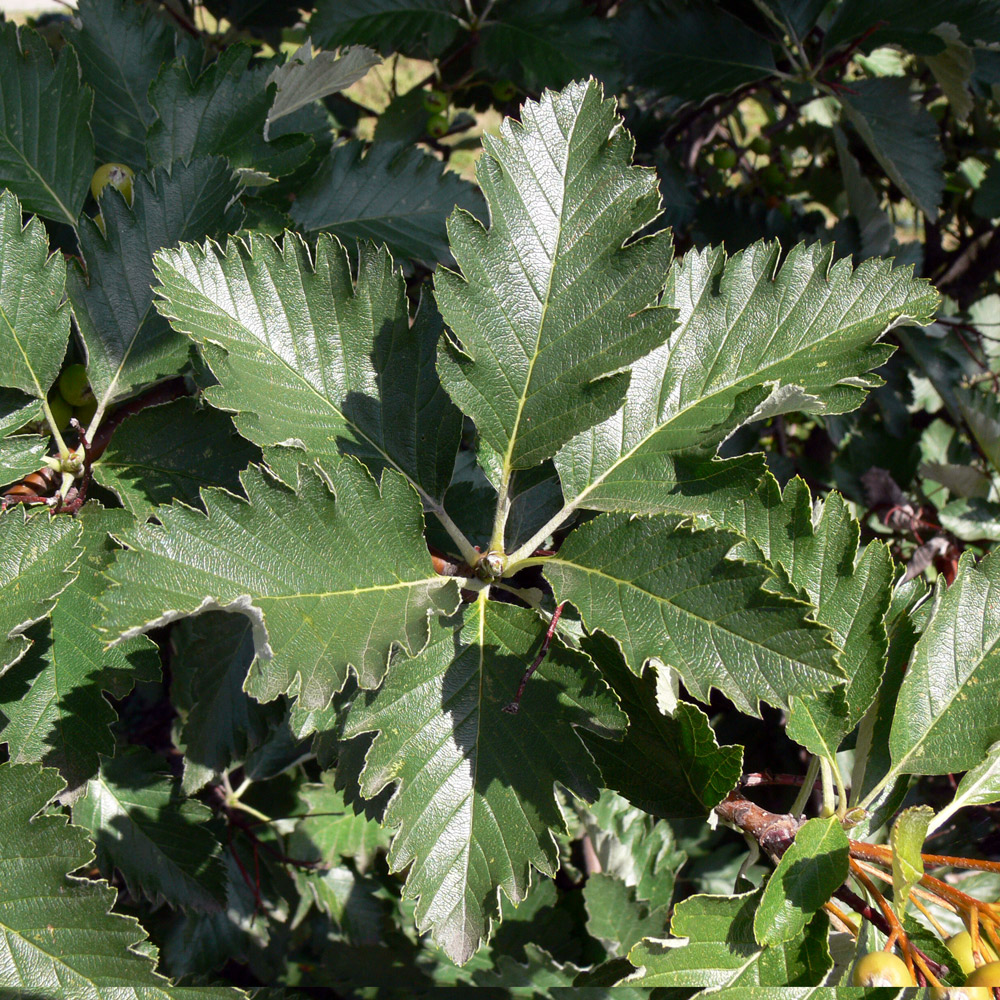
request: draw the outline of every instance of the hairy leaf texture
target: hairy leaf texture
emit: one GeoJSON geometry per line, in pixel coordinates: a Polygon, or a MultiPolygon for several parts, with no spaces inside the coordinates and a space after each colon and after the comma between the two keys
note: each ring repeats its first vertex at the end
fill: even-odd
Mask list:
{"type": "Polygon", "coordinates": [[[488,229],[466,212],[455,212],[449,222],[450,244],[461,274],[443,268],[436,273],[435,290],[441,312],[457,341],[441,349],[438,365],[443,385],[502,459],[503,473],[541,463],[575,434],[611,416],[622,404],[629,377],[624,369],[665,340],[675,314],[652,305],[663,286],[672,251],[669,232],[625,243],[657,214],[659,200],[654,172],[630,165],[635,143],[620,125],[613,100],[605,100],[598,83],[577,83],[524,104],[521,123],[506,119],[497,138],[487,137],[476,174],[490,207],[491,223],[488,229]]]}
{"type": "Polygon", "coordinates": [[[596,798],[601,779],[598,770],[573,731],[576,725],[609,736],[623,728],[625,719],[589,659],[556,640],[526,690],[517,715],[501,711],[516,690],[523,671],[535,655],[545,634],[535,613],[480,598],[456,619],[433,623],[429,646],[416,659],[395,664],[382,688],[355,701],[347,718],[345,736],[377,731],[362,776],[362,793],[369,798],[398,780],[383,823],[397,829],[388,860],[394,871],[409,868],[406,893],[417,898],[417,925],[432,928],[436,939],[454,961],[465,963],[485,936],[498,910],[498,885],[517,904],[529,889],[531,867],[552,876],[559,864],[552,830],[564,827],[553,789],[556,781],[588,801],[596,798]]]}
{"type": "Polygon", "coordinates": [[[785,707],[791,695],[831,689],[843,676],[826,628],[810,620],[811,606],[764,590],[769,574],[765,567],[726,556],[739,539],[727,531],[693,531],[674,516],[635,518],[622,514],[607,514],[586,523],[570,535],[556,556],[545,561],[545,572],[559,601],[568,600],[578,607],[588,629],[602,631],[619,641],[631,670],[639,675],[646,660],[655,657],[677,670],[691,694],[706,701],[712,688],[718,688],[746,713],[757,713],[759,700],[785,707]]]}
{"type": "Polygon", "coordinates": [[[454,611],[458,596],[455,584],[435,574],[422,538],[423,520],[418,497],[398,474],[386,473],[380,487],[358,463],[345,463],[335,483],[336,502],[317,476],[307,473],[295,494],[253,466],[242,478],[247,502],[218,489],[201,493],[208,515],[179,504],[157,509],[161,525],[140,525],[120,536],[130,550],[120,556],[110,574],[120,585],[105,594],[108,616],[101,628],[107,639],[126,638],[176,619],[209,610],[241,612],[253,619],[256,659],[245,687],[257,700],[268,701],[285,692],[297,695],[305,708],[322,708],[343,685],[352,666],[363,687],[375,687],[384,675],[389,651],[395,642],[417,653],[427,642],[427,615],[433,611],[454,611]]]}

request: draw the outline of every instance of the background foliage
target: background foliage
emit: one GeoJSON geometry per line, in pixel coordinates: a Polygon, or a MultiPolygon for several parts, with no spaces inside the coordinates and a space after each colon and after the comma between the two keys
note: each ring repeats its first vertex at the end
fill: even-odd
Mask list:
{"type": "MultiPolygon", "coordinates": [[[[12,485],[54,455],[66,460],[39,496],[84,483],[72,429],[50,437],[62,371],[83,363],[95,400],[75,413],[94,446],[90,491],[76,515],[13,505],[0,514],[0,740],[0,992],[41,997],[293,995],[307,987],[342,996],[400,996],[443,985],[539,996],[569,986],[665,997],[731,987],[762,997],[848,986],[853,956],[885,942],[869,921],[856,945],[822,909],[848,875],[848,838],[896,847],[891,898],[926,955],[947,966],[948,954],[906,901],[926,832],[936,854],[1000,859],[1000,671],[996,541],[1000,536],[1000,6],[995,2],[664,0],[320,0],[316,3],[82,0],[77,12],[0,29],[0,479],[12,485]],[[712,813],[744,776],[762,780],[755,800],[783,815],[796,795],[772,775],[793,775],[807,821],[775,871],[712,813]],[[135,172],[130,191],[89,192],[91,173],[107,161],[135,172]],[[504,712],[540,652],[517,712],[504,712]]],[[[997,874],[981,871],[961,884],[980,899],[998,898],[997,874]]]]}

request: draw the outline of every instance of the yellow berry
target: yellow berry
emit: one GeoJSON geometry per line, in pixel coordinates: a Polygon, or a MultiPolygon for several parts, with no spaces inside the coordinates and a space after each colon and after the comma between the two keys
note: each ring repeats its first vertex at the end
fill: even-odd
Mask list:
{"type": "Polygon", "coordinates": [[[134,174],[131,168],[124,164],[118,163],[107,163],[98,167],[92,177],[90,188],[95,200],[99,201],[100,195],[106,186],[110,185],[120,191],[130,206],[132,202],[132,182],[134,174]]]}
{"type": "Polygon", "coordinates": [[[853,975],[853,984],[862,987],[902,986],[916,986],[915,981],[904,962],[896,954],[879,951],[869,953],[861,957],[856,964],[853,975]]]}
{"type": "MultiPolygon", "coordinates": [[[[977,967],[972,951],[972,939],[969,931],[963,931],[947,939],[945,943],[954,956],[962,971],[967,974],[971,973],[977,967]]],[[[979,941],[981,958],[986,962],[996,961],[997,956],[991,947],[981,937],[979,941]]]]}
{"type": "Polygon", "coordinates": [[[974,970],[966,979],[965,986],[989,987],[993,988],[1000,987],[1000,961],[992,961],[974,970]]]}

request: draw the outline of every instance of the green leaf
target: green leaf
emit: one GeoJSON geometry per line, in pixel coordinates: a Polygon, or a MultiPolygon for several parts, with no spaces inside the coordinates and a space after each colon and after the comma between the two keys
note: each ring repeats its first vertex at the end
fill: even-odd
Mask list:
{"type": "Polygon", "coordinates": [[[235,230],[243,217],[240,207],[230,204],[239,188],[224,160],[214,159],[175,165],[171,174],[156,169],[149,175],[137,175],[133,184],[133,204],[130,211],[123,197],[110,186],[102,196],[101,207],[107,231],[106,240],[89,220],[81,225],[80,240],[87,271],[72,266],[67,278],[67,289],[88,354],[88,377],[102,407],[131,394],[135,389],[166,375],[176,374],[187,362],[188,340],[175,332],[153,309],[153,252],[186,239],[198,239],[235,230]]]}
{"type": "Polygon", "coordinates": [[[911,773],[926,775],[965,771],[981,763],[991,745],[1000,739],[1000,716],[995,709],[1000,700],[1000,556],[991,553],[977,567],[969,551],[961,557],[955,581],[943,592],[932,619],[917,644],[898,696],[889,743],[892,757],[890,777],[911,773]]]}
{"type": "Polygon", "coordinates": [[[282,706],[262,706],[243,691],[242,687],[254,657],[252,622],[244,616],[215,611],[177,622],[171,634],[171,701],[184,720],[181,736],[184,752],[183,791],[191,795],[239,760],[244,762],[252,750],[265,741],[269,733],[269,722],[277,723],[275,709],[282,706]]]}
{"type": "Polygon", "coordinates": [[[668,911],[666,907],[650,910],[649,906],[637,901],[635,889],[627,887],[625,883],[612,875],[596,873],[589,876],[583,890],[583,898],[587,916],[586,928],[590,935],[600,940],[610,956],[623,955],[644,938],[660,936],[666,927],[668,920],[668,911]]]}
{"type": "Polygon", "coordinates": [[[834,414],[856,408],[879,379],[866,373],[884,363],[892,349],[876,343],[886,332],[902,322],[929,323],[940,301],[929,283],[913,279],[909,269],[870,259],[852,271],[849,260],[833,261],[833,245],[795,246],[781,263],[778,244],[759,242],[727,259],[722,248],[689,253],[672,266],[662,305],[678,309],[680,323],[668,342],[634,365],[631,384],[623,409],[602,424],[577,436],[555,456],[568,508],[642,511],[723,509],[727,498],[713,495],[740,469],[744,480],[729,491],[734,501],[754,486],[745,476],[753,456],[699,465],[685,455],[712,453],[720,442],[750,418],[801,409],[834,414]]]}
{"type": "Polygon", "coordinates": [[[133,522],[125,510],[106,510],[91,501],[76,515],[75,524],[82,527],[81,544],[83,555],[75,567],[81,572],[71,587],[64,591],[51,615],[51,625],[38,632],[30,654],[0,680],[0,709],[9,721],[0,735],[8,743],[10,759],[18,763],[41,762],[58,768],[72,792],[99,770],[99,754],[112,755],[115,741],[109,728],[118,716],[103,695],[104,690],[122,699],[138,680],[157,680],[161,671],[156,646],[144,637],[107,651],[93,626],[104,614],[97,600],[108,584],[102,573],[112,564],[115,547],[107,533],[120,531],[133,522]]]}
{"type": "Polygon", "coordinates": [[[350,805],[345,804],[343,793],[334,787],[332,772],[324,772],[322,784],[312,784],[304,787],[301,794],[308,808],[306,815],[298,821],[288,841],[289,854],[299,859],[319,861],[336,866],[342,858],[353,858],[361,871],[368,868],[376,852],[389,846],[389,835],[381,825],[356,812],[350,805]]]}
{"type": "Polygon", "coordinates": [[[626,886],[634,887],[637,899],[648,901],[652,910],[668,905],[672,899],[676,874],[688,858],[678,847],[672,829],[666,821],[657,821],[614,792],[605,790],[598,801],[588,808],[577,803],[577,808],[603,871],[622,880],[626,886]]]}
{"type": "Polygon", "coordinates": [[[969,806],[988,805],[1000,800],[1000,740],[990,747],[985,758],[980,764],[966,772],[959,782],[951,802],[937,813],[931,821],[927,829],[928,836],[949,820],[958,810],[969,806]]]}
{"type": "Polygon", "coordinates": [[[134,950],[145,942],[146,934],[135,918],[109,913],[116,893],[105,883],[69,875],[92,861],[94,851],[83,830],[67,824],[63,815],[40,815],[63,785],[56,772],[36,765],[0,764],[0,799],[4,804],[0,824],[0,986],[24,990],[18,996],[87,997],[106,1000],[238,1000],[244,994],[228,987],[192,989],[174,987],[154,972],[152,959],[134,950]]]}
{"type": "Polygon", "coordinates": [[[66,45],[55,61],[47,43],[34,31],[5,21],[0,24],[0,105],[3,115],[0,125],[0,189],[5,187],[23,203],[24,209],[75,226],[86,196],[94,159],[94,145],[89,125],[93,94],[79,83],[79,68],[74,50],[66,45]]]}
{"type": "Polygon", "coordinates": [[[269,142],[264,140],[264,126],[273,97],[268,86],[270,67],[263,65],[249,66],[254,51],[247,45],[237,44],[225,49],[219,57],[193,78],[185,61],[181,60],[163,69],[150,88],[149,100],[159,116],[148,131],[147,148],[150,165],[168,167],[177,160],[187,163],[198,157],[224,156],[233,168],[243,168],[276,177],[290,173],[307,159],[314,146],[312,138],[303,134],[286,135],[269,142]]]}
{"type": "Polygon", "coordinates": [[[849,209],[858,224],[860,243],[860,256],[864,258],[889,252],[893,236],[893,227],[888,215],[881,207],[881,201],[870,180],[864,176],[858,161],[850,152],[845,134],[839,126],[833,126],[833,134],[849,209]]]}
{"type": "Polygon", "coordinates": [[[20,391],[0,387],[0,436],[6,435],[23,427],[28,424],[43,419],[40,397],[33,397],[25,394],[20,391]]]}
{"type": "Polygon", "coordinates": [[[827,940],[829,925],[824,913],[816,915],[800,934],[787,941],[768,946],[759,945],[753,933],[754,917],[765,890],[759,889],[751,893],[735,896],[695,895],[678,904],[672,917],[670,931],[676,938],[688,938],[687,944],[644,942],[630,950],[628,958],[633,965],[644,968],[641,975],[629,980],[632,985],[673,987],[684,986],[708,987],[807,986],[821,981],[831,967],[827,940]]]}
{"type": "Polygon", "coordinates": [[[372,67],[381,63],[381,58],[373,50],[363,46],[353,46],[339,53],[313,51],[311,42],[308,38],[299,49],[289,55],[285,63],[273,70],[267,80],[276,85],[276,92],[265,125],[265,139],[271,123],[313,102],[345,89],[365,76],[372,67]]]}
{"type": "Polygon", "coordinates": [[[754,919],[754,935],[761,945],[776,945],[797,938],[832,895],[847,880],[849,846],[847,837],[837,816],[826,819],[810,819],[796,833],[794,842],[782,856],[774,872],[770,875],[754,919]]]}
{"type": "Polygon", "coordinates": [[[1000,41],[994,0],[924,0],[918,6],[903,0],[880,0],[876,6],[868,0],[846,0],[837,9],[824,39],[825,46],[829,49],[859,38],[862,51],[893,43],[901,44],[916,53],[937,52],[943,48],[942,43],[933,30],[946,22],[958,27],[961,37],[971,45],[977,41],[994,42],[1000,41]]]}
{"type": "Polygon", "coordinates": [[[256,660],[244,688],[260,701],[268,701],[285,692],[296,694],[305,708],[323,708],[346,681],[348,666],[353,667],[362,686],[376,686],[385,672],[389,650],[395,642],[416,653],[427,643],[428,613],[454,610],[459,596],[455,584],[435,574],[422,539],[423,521],[418,497],[399,475],[386,472],[380,488],[358,464],[345,464],[335,482],[336,504],[320,478],[307,473],[294,494],[253,466],[241,477],[248,503],[220,490],[204,490],[202,497],[208,515],[179,504],[158,508],[159,525],[141,525],[119,536],[131,551],[121,554],[109,575],[121,585],[108,591],[103,600],[109,612],[100,629],[108,639],[132,637],[168,621],[209,610],[227,610],[245,614],[253,620],[256,660]]]}
{"type": "Polygon", "coordinates": [[[955,390],[960,411],[974,438],[996,472],[1000,474],[1000,402],[995,394],[967,388],[960,387],[955,390]]]}
{"type": "Polygon", "coordinates": [[[146,134],[156,115],[147,97],[150,86],[164,63],[175,57],[176,32],[164,15],[153,8],[135,5],[124,0],[81,0],[76,11],[82,27],[69,37],[79,57],[83,80],[95,91],[92,122],[98,162],[123,162],[138,172],[146,167],[146,134]]]}
{"type": "Polygon", "coordinates": [[[97,865],[109,876],[117,867],[134,897],[144,893],[154,904],[164,900],[174,906],[216,910],[225,902],[225,875],[220,859],[221,846],[207,825],[213,814],[203,803],[181,797],[165,761],[145,748],[129,747],[113,760],[103,759],[99,775],[88,782],[84,794],[73,806],[73,822],[88,830],[97,846],[97,865]]]}
{"type": "Polygon", "coordinates": [[[616,20],[620,47],[625,54],[630,80],[642,87],[654,88],[658,93],[696,100],[733,90],[744,84],[774,74],[775,66],[770,44],[736,17],[714,5],[682,6],[678,4],[643,4],[627,6],[616,20]]]}
{"type": "Polygon", "coordinates": [[[199,503],[199,488],[205,486],[224,488],[239,493],[239,473],[252,461],[259,458],[259,451],[235,433],[231,418],[211,408],[199,408],[195,399],[183,398],[162,406],[148,407],[128,419],[116,430],[108,447],[93,466],[95,480],[115,493],[129,511],[142,521],[155,512],[156,507],[176,499],[193,506],[199,503]]]}
{"type": "Polygon", "coordinates": [[[808,619],[809,606],[761,589],[769,574],[765,567],[727,556],[739,537],[720,530],[693,531],[677,517],[634,518],[618,513],[595,518],[573,531],[555,556],[545,560],[544,570],[558,601],[569,600],[578,608],[589,631],[599,629],[618,641],[631,670],[639,675],[646,660],[656,657],[678,672],[692,695],[706,702],[714,686],[746,713],[757,714],[759,700],[787,708],[789,696],[829,689],[843,678],[826,628],[808,619]]]}
{"type": "Polygon", "coordinates": [[[448,215],[457,205],[477,217],[485,215],[481,199],[476,189],[419,147],[381,141],[366,147],[362,141],[348,141],[334,146],[311,179],[298,192],[290,213],[299,228],[309,231],[330,231],[345,241],[366,240],[386,243],[395,255],[415,258],[430,265],[450,258],[444,225],[448,215]]]}
{"type": "Polygon", "coordinates": [[[502,989],[505,995],[513,997],[553,997],[562,995],[558,991],[571,989],[577,977],[583,970],[571,963],[562,963],[555,960],[551,954],[534,944],[525,944],[525,962],[519,962],[507,954],[499,956],[493,969],[487,972],[478,972],[474,974],[476,985],[483,988],[502,989]]]}
{"type": "Polygon", "coordinates": [[[385,54],[399,48],[407,54],[428,56],[440,53],[453,41],[460,29],[460,17],[468,12],[458,0],[319,0],[310,23],[310,29],[317,44],[327,48],[359,43],[371,45],[385,54]]]}
{"type": "Polygon", "coordinates": [[[448,220],[451,248],[462,274],[439,268],[434,280],[438,304],[457,341],[442,349],[437,363],[443,385],[462,410],[473,418],[483,439],[502,457],[502,475],[540,463],[575,434],[608,417],[620,407],[629,378],[622,370],[664,341],[672,325],[674,312],[651,305],[660,291],[672,252],[669,232],[624,243],[656,215],[658,203],[655,172],[630,165],[635,144],[620,125],[613,100],[604,100],[600,86],[591,80],[523,104],[521,125],[506,118],[498,137],[484,136],[485,150],[477,165],[477,177],[490,206],[491,228],[461,211],[448,220]]]}
{"type": "Polygon", "coordinates": [[[220,383],[205,392],[209,402],[235,413],[239,432],[261,446],[285,444],[292,464],[318,458],[336,465],[344,454],[357,456],[377,476],[385,466],[399,470],[428,500],[438,500],[448,487],[461,432],[461,415],[441,389],[433,363],[442,325],[430,299],[423,301],[411,329],[402,277],[394,272],[389,251],[366,244],[360,248],[357,284],[353,282],[346,250],[335,238],[321,235],[311,256],[301,237],[287,233],[282,247],[265,237],[245,243],[232,239],[226,248],[185,246],[157,256],[157,273],[162,283],[160,309],[175,327],[204,347],[206,358],[220,383]]]}
{"type": "Polygon", "coordinates": [[[362,794],[369,799],[393,782],[400,783],[385,812],[384,825],[396,829],[389,857],[391,871],[409,869],[405,894],[418,899],[415,914],[418,928],[428,929],[454,962],[465,963],[486,935],[497,911],[497,886],[516,904],[528,891],[531,867],[554,876],[559,858],[552,830],[564,827],[553,789],[556,780],[582,799],[594,800],[601,776],[572,730],[578,726],[601,732],[621,731],[625,721],[588,659],[555,640],[527,688],[517,715],[502,712],[543,641],[545,627],[535,613],[480,598],[455,621],[432,624],[430,645],[414,659],[396,663],[381,688],[354,701],[346,720],[345,737],[376,731],[362,777],[362,794]]]}
{"type": "Polygon", "coordinates": [[[893,892],[893,906],[900,921],[904,917],[911,890],[925,874],[921,851],[927,834],[928,826],[934,815],[933,807],[921,805],[905,809],[898,817],[893,825],[891,833],[893,892]]]}
{"type": "Polygon", "coordinates": [[[4,595],[0,605],[0,675],[28,652],[31,643],[22,635],[30,625],[43,619],[52,611],[58,597],[70,584],[77,573],[71,572],[81,553],[75,547],[81,535],[80,525],[68,517],[52,517],[45,513],[28,514],[17,508],[10,508],[0,518],[0,591],[4,595]]]}
{"type": "Polygon", "coordinates": [[[953,500],[939,509],[938,519],[942,527],[964,541],[977,541],[981,540],[1000,541],[1000,504],[975,498],[953,500]]]}
{"type": "Polygon", "coordinates": [[[839,494],[831,494],[822,505],[814,508],[807,485],[798,477],[790,481],[783,492],[769,473],[755,493],[717,519],[720,524],[748,538],[752,544],[737,548],[735,555],[768,563],[792,586],[791,595],[802,592],[815,609],[816,621],[829,627],[847,682],[844,688],[818,695],[801,695],[792,698],[787,734],[815,754],[832,760],[842,739],[855,727],[874,699],[884,671],[887,642],[884,620],[889,604],[894,565],[887,547],[875,542],[859,551],[860,526],[839,494]]]}
{"type": "Polygon", "coordinates": [[[851,93],[841,93],[840,98],[844,113],[886,173],[907,197],[932,221],[936,220],[944,186],[944,158],[938,135],[938,127],[933,117],[919,102],[912,99],[907,78],[884,77],[851,81],[851,93]]]}
{"type": "Polygon", "coordinates": [[[66,265],[60,253],[50,255],[47,236],[42,220],[34,216],[22,227],[22,206],[12,191],[1,191],[0,196],[0,348],[4,361],[0,374],[0,384],[43,400],[59,373],[65,353],[70,329],[70,315],[63,298],[66,279],[66,265]]]}
{"type": "Polygon", "coordinates": [[[680,701],[672,714],[664,714],[657,708],[654,671],[647,667],[640,678],[628,668],[615,641],[597,633],[584,642],[584,648],[618,696],[622,708],[629,716],[629,727],[624,739],[615,743],[586,733],[581,735],[601,771],[605,786],[617,790],[635,805],[654,816],[665,818],[704,817],[734,788],[741,772],[742,754],[740,746],[719,747],[706,715],[693,705],[680,701]]]}
{"type": "Polygon", "coordinates": [[[616,46],[608,20],[595,16],[595,11],[579,0],[550,0],[542,5],[532,0],[502,0],[491,11],[481,28],[474,58],[490,79],[496,80],[513,79],[527,90],[533,91],[564,86],[574,80],[596,75],[611,91],[617,89],[621,79],[622,57],[616,46]]]}
{"type": "Polygon", "coordinates": [[[49,450],[49,437],[37,434],[23,434],[0,440],[0,484],[11,483],[38,469],[42,464],[43,457],[47,455],[49,450]]]}

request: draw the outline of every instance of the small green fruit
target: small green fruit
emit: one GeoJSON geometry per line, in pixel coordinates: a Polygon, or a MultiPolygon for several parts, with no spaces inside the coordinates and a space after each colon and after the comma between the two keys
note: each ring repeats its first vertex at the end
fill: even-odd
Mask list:
{"type": "Polygon", "coordinates": [[[92,398],[89,403],[74,408],[73,414],[84,429],[88,427],[96,412],[98,404],[96,398],[92,398]]]}
{"type": "Polygon", "coordinates": [[[861,957],[855,966],[853,980],[854,986],[867,987],[898,986],[916,986],[915,981],[904,962],[896,954],[878,951],[869,953],[861,957]]]}
{"type": "Polygon", "coordinates": [[[728,147],[721,147],[713,151],[712,158],[714,165],[718,168],[724,170],[730,170],[734,168],[739,160],[736,151],[728,147]]]}
{"type": "Polygon", "coordinates": [[[90,188],[94,198],[99,201],[101,193],[108,184],[120,191],[130,205],[132,204],[133,188],[132,184],[134,173],[131,168],[124,164],[118,163],[107,163],[98,167],[92,177],[90,188]]]}
{"type": "Polygon", "coordinates": [[[448,95],[441,91],[432,89],[426,92],[422,99],[422,105],[425,110],[432,113],[439,113],[448,108],[450,102],[448,95]]]}
{"type": "MultiPolygon", "coordinates": [[[[954,956],[962,971],[967,974],[971,973],[975,970],[976,965],[972,951],[972,943],[971,934],[967,931],[963,931],[947,939],[945,943],[954,956]]],[[[996,961],[997,957],[993,949],[980,937],[980,950],[982,958],[985,962],[996,961]]]]}
{"type": "Polygon", "coordinates": [[[49,408],[56,426],[61,431],[66,429],[73,414],[72,406],[56,391],[54,390],[48,394],[48,402],[49,408]]]}
{"type": "Polygon", "coordinates": [[[766,155],[770,153],[772,147],[769,139],[761,135],[757,135],[752,141],[749,147],[751,151],[759,155],[766,155]]]}
{"type": "Polygon", "coordinates": [[[931,1000],[994,1000],[992,991],[986,987],[963,987],[950,988],[940,987],[934,987],[929,990],[931,1000]]]}
{"type": "Polygon", "coordinates": [[[494,83],[491,88],[494,99],[502,103],[506,103],[512,100],[516,97],[518,91],[516,85],[510,80],[501,80],[494,83]]]}
{"type": "Polygon", "coordinates": [[[75,407],[87,405],[94,400],[94,395],[90,387],[86,369],[83,364],[71,364],[65,369],[60,376],[58,384],[59,392],[68,403],[75,407]]]}
{"type": "Polygon", "coordinates": [[[105,221],[101,212],[98,212],[93,218],[94,223],[95,223],[103,236],[107,236],[105,221]]]}
{"type": "Polygon", "coordinates": [[[993,988],[1000,987],[1000,961],[992,961],[974,970],[966,979],[965,986],[988,987],[993,988]]]}
{"type": "Polygon", "coordinates": [[[765,189],[770,192],[777,192],[782,190],[786,187],[787,182],[784,172],[779,164],[773,163],[769,163],[760,173],[761,180],[765,189]]]}
{"type": "Polygon", "coordinates": [[[428,135],[434,138],[440,138],[446,134],[451,126],[448,117],[443,114],[434,114],[429,117],[427,121],[426,128],[428,135]]]}

